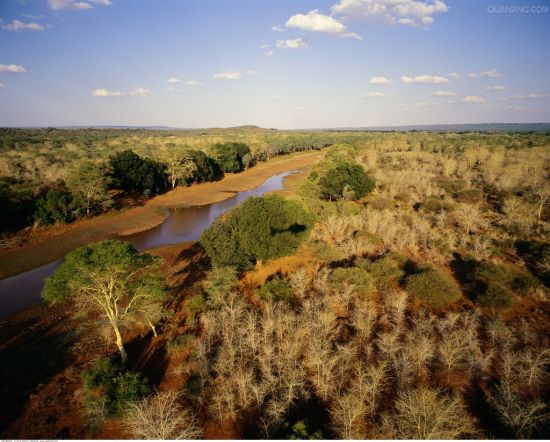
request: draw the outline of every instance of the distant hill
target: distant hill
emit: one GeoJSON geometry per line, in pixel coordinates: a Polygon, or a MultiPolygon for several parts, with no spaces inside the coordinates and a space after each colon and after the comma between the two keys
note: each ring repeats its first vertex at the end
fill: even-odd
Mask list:
{"type": "Polygon", "coordinates": [[[480,124],[446,124],[424,125],[385,126],[374,126],[355,128],[335,128],[332,130],[345,131],[420,131],[443,132],[464,132],[468,131],[491,132],[550,132],[550,123],[484,123],[480,124]]]}

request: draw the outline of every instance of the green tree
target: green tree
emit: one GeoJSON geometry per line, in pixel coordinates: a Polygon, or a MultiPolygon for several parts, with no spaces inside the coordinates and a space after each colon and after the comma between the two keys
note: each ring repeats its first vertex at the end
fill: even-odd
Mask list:
{"type": "MultiPolygon", "coordinates": [[[[249,147],[244,143],[231,142],[222,144],[220,143],[214,145],[211,150],[214,157],[223,172],[230,173],[236,173],[240,172],[244,169],[243,158],[244,157],[251,154],[249,147]]],[[[247,160],[249,165],[248,158],[247,160]]]]}
{"type": "Polygon", "coordinates": [[[327,199],[334,200],[341,198],[355,200],[360,199],[367,195],[374,190],[375,184],[374,179],[369,176],[362,166],[356,163],[348,161],[341,161],[325,173],[319,180],[319,185],[323,197],[327,199]]]}
{"type": "Polygon", "coordinates": [[[102,167],[87,160],[70,173],[66,180],[67,187],[73,196],[74,200],[76,206],[80,207],[85,211],[86,215],[106,209],[112,205],[112,201],[107,190],[111,180],[107,176],[102,167]]]}
{"type": "Polygon", "coordinates": [[[234,266],[240,269],[248,268],[255,261],[259,263],[274,257],[284,256],[293,253],[306,235],[312,221],[311,215],[306,212],[300,204],[285,199],[277,195],[272,195],[264,197],[251,197],[230,212],[223,218],[219,219],[201,235],[201,243],[211,258],[215,266],[234,266]]]}
{"type": "MultiPolygon", "coordinates": [[[[152,304],[161,305],[167,295],[159,268],[160,261],[149,254],[139,254],[130,243],[117,240],[106,240],[77,249],[66,256],[64,261],[54,274],[47,278],[42,293],[43,300],[51,304],[71,300],[75,303],[75,311],[99,320],[106,318],[111,326],[115,336],[115,342],[118,348],[123,362],[128,358],[122,340],[121,329],[127,324],[133,321],[149,309],[152,304]]],[[[145,322],[150,322],[151,315],[146,315],[145,322]]]]}
{"type": "Polygon", "coordinates": [[[193,181],[198,171],[198,168],[194,160],[194,156],[191,150],[185,150],[181,151],[175,150],[170,150],[164,156],[163,163],[166,167],[166,172],[169,178],[172,188],[174,188],[178,185],[182,186],[187,186],[192,181],[193,181]]]}
{"type": "Polygon", "coordinates": [[[197,181],[202,182],[213,181],[219,177],[223,175],[223,174],[219,166],[215,160],[207,156],[203,151],[197,150],[190,150],[191,154],[193,158],[193,160],[197,167],[196,177],[197,181]]]}
{"type": "Polygon", "coordinates": [[[46,196],[36,201],[36,209],[34,217],[36,222],[43,225],[55,223],[65,223],[73,220],[71,195],[69,193],[51,189],[47,192],[46,196]]]}
{"type": "Polygon", "coordinates": [[[165,169],[164,165],[149,158],[143,158],[130,150],[125,150],[110,157],[109,162],[111,170],[111,174],[115,184],[121,188],[128,191],[139,191],[148,194],[155,194],[160,192],[166,188],[165,169]]]}

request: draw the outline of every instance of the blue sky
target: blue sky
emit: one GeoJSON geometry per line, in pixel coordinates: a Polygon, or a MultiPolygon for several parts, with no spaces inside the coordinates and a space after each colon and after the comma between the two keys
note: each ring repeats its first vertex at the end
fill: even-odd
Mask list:
{"type": "Polygon", "coordinates": [[[97,125],[164,125],[180,127],[223,127],[246,124],[284,129],[384,125],[501,122],[550,122],[550,0],[301,0],[0,0],[0,126],[97,125]]]}

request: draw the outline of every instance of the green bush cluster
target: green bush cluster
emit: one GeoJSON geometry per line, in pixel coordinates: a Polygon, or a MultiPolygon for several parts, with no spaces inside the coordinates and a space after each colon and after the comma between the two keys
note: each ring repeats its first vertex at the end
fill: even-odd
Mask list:
{"type": "Polygon", "coordinates": [[[340,161],[320,177],[318,182],[323,198],[330,200],[336,200],[342,198],[350,200],[357,200],[364,197],[374,190],[375,182],[373,178],[369,176],[362,166],[352,161],[340,161]]]}
{"type": "Polygon", "coordinates": [[[370,274],[374,281],[374,284],[379,288],[383,288],[398,285],[400,281],[405,275],[404,266],[407,260],[407,258],[395,252],[390,252],[375,260],[358,259],[354,262],[356,266],[365,270],[370,274]]]}
{"type": "Polygon", "coordinates": [[[121,365],[109,358],[101,357],[94,362],[91,369],[83,372],[82,376],[84,387],[86,391],[86,406],[95,410],[102,409],[105,417],[114,417],[122,414],[129,403],[136,401],[152,393],[147,380],[141,374],[124,369],[121,365]]]}
{"type": "Polygon", "coordinates": [[[203,232],[200,242],[216,267],[228,266],[243,270],[249,268],[258,260],[265,261],[271,258],[289,255],[294,252],[305,236],[311,225],[312,218],[299,203],[285,199],[277,195],[271,195],[264,197],[251,197],[222,217],[217,219],[210,228],[203,232]]]}
{"type": "Polygon", "coordinates": [[[436,308],[442,307],[458,299],[461,294],[460,288],[454,279],[450,276],[433,267],[428,266],[408,276],[406,279],[405,285],[407,292],[414,296],[427,305],[436,308]]]}
{"type": "Polygon", "coordinates": [[[258,294],[260,298],[265,301],[278,302],[284,301],[287,302],[292,302],[293,297],[291,288],[286,278],[276,275],[276,276],[267,281],[263,286],[258,289],[258,294]]]}
{"type": "Polygon", "coordinates": [[[373,279],[369,273],[364,268],[354,267],[347,268],[341,267],[333,270],[329,278],[330,287],[336,290],[342,290],[346,284],[355,286],[357,292],[363,295],[367,295],[372,291],[373,285],[373,279]]]}

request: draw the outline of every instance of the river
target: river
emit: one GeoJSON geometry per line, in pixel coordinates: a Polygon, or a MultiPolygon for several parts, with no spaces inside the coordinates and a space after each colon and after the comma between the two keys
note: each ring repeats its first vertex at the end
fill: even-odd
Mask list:
{"type": "MultiPolygon", "coordinates": [[[[170,216],[161,224],[154,228],[119,238],[129,242],[140,251],[168,244],[175,244],[198,240],[203,231],[210,227],[216,218],[251,196],[261,196],[268,192],[283,189],[283,178],[295,172],[291,171],[272,176],[254,189],[238,192],[225,200],[206,205],[174,209],[170,211],[170,216]]],[[[55,261],[28,271],[0,280],[0,318],[12,314],[40,301],[40,295],[45,279],[54,272],[61,263],[62,259],[55,261]]],[[[228,189],[228,192],[235,193],[228,189]]]]}

